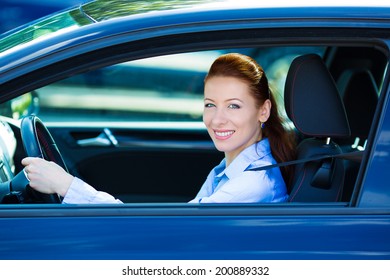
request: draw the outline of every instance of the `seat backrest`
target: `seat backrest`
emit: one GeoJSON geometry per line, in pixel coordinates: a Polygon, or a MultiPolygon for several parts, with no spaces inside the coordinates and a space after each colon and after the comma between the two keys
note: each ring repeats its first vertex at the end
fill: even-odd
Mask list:
{"type": "MultiPolygon", "coordinates": [[[[334,81],[320,56],[313,54],[309,54],[294,58],[287,75],[284,95],[286,111],[288,116],[294,124],[296,129],[306,138],[297,145],[297,159],[342,153],[340,147],[329,138],[350,137],[350,130],[344,106],[334,81]]],[[[345,170],[341,159],[327,159],[318,161],[313,161],[296,165],[293,183],[290,187],[290,202],[327,202],[340,201],[344,182],[345,170]]]]}
{"type": "Polygon", "coordinates": [[[341,139],[337,142],[340,144],[354,144],[356,138],[360,138],[360,145],[364,146],[364,142],[368,137],[378,101],[378,88],[371,73],[365,69],[348,69],[343,72],[338,79],[337,84],[341,97],[343,100],[351,131],[351,138],[341,139]]]}
{"type": "MultiPolygon", "coordinates": [[[[338,77],[337,84],[341,96],[343,100],[351,131],[351,137],[335,140],[344,152],[351,152],[365,149],[366,143],[371,127],[378,101],[378,89],[375,81],[371,73],[366,69],[358,69],[353,68],[347,69],[338,77]]],[[[360,168],[360,161],[345,161],[346,177],[342,198],[343,201],[349,201],[351,197],[355,184],[356,179],[360,168]]]]}

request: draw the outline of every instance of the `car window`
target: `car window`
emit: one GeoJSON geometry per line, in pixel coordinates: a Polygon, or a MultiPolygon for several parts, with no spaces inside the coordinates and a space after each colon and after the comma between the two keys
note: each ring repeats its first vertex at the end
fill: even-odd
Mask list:
{"type": "Polygon", "coordinates": [[[198,122],[202,121],[203,103],[203,82],[206,74],[212,62],[221,54],[231,52],[238,52],[245,53],[255,58],[264,67],[271,85],[276,94],[278,101],[283,109],[283,92],[285,77],[292,59],[297,55],[310,52],[323,56],[324,48],[317,47],[296,48],[292,47],[258,48],[204,51],[161,56],[131,61],[110,66],[71,77],[38,89],[34,92],[39,100],[38,114],[42,120],[47,121],[164,121],[183,121],[198,122]]]}
{"type": "MultiPolygon", "coordinates": [[[[283,95],[287,72],[295,57],[305,54],[318,54],[325,61],[343,100],[352,133],[348,138],[332,138],[345,152],[365,150],[379,96],[386,60],[382,53],[370,48],[310,46],[279,46],[275,47],[223,49],[163,55],[127,61],[75,75],[34,90],[3,104],[0,108],[2,115],[18,119],[34,114],[50,126],[51,131],[66,160],[71,163],[72,172],[100,190],[110,193],[124,202],[187,202],[193,198],[210,170],[222,160],[224,154],[217,152],[202,122],[204,79],[212,62],[221,54],[235,52],[246,54],[256,59],[264,68],[282,114],[286,114],[283,95]],[[364,108],[369,100],[373,101],[363,120],[357,108],[364,108]],[[159,167],[153,169],[156,176],[145,181],[151,164],[159,167]],[[128,170],[131,170],[133,184],[126,185],[128,170]],[[189,184],[183,190],[181,182],[189,180],[189,184]],[[172,182],[171,175],[173,171],[178,179],[172,182]],[[368,65],[362,69],[354,64],[368,65]],[[348,62],[351,56],[355,64],[348,62]],[[112,176],[116,177],[116,181],[111,181],[112,176]],[[170,187],[161,189],[159,185],[170,187]],[[367,60],[377,62],[368,64],[367,60]],[[191,172],[195,167],[198,172],[191,172]],[[112,134],[115,141],[111,141],[112,134]]],[[[360,168],[360,162],[347,167],[354,173],[345,180],[342,202],[350,202],[360,168]]],[[[21,170],[19,157],[9,167],[17,172],[21,170]]],[[[286,124],[294,129],[292,122],[286,117],[286,124]]],[[[295,130],[299,142],[304,138],[295,130]]]]}

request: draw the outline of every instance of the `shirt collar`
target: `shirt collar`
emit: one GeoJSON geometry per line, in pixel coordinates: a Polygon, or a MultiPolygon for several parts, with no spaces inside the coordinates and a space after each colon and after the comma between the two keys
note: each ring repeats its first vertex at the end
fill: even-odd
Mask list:
{"type": "Polygon", "coordinates": [[[226,158],[217,166],[215,170],[217,174],[216,177],[221,177],[225,175],[230,179],[231,179],[245,171],[245,170],[255,162],[261,160],[265,157],[272,153],[271,151],[268,139],[265,138],[260,141],[253,144],[245,149],[232,161],[230,165],[226,169],[226,158]]]}

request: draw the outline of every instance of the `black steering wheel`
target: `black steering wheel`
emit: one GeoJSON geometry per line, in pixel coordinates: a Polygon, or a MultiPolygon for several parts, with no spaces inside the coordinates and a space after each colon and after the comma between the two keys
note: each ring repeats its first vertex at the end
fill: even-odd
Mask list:
{"type": "MultiPolygon", "coordinates": [[[[21,137],[25,152],[28,157],[39,157],[49,161],[53,161],[60,166],[68,173],[68,170],[60,152],[53,138],[48,130],[41,120],[36,115],[31,115],[22,119],[21,124],[21,137]]],[[[35,202],[52,203],[61,203],[61,198],[56,194],[45,194],[35,191],[28,185],[26,188],[26,192],[30,198],[35,202]]]]}

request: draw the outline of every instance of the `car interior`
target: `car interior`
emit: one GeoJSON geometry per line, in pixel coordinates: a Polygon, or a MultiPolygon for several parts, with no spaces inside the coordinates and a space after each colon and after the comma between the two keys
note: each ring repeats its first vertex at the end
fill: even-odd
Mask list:
{"type": "MultiPolygon", "coordinates": [[[[201,122],[203,78],[207,68],[185,69],[189,65],[182,65],[175,70],[164,65],[154,66],[162,61],[155,59],[121,63],[70,77],[34,90],[1,105],[0,109],[2,129],[0,143],[0,195],[8,198],[1,203],[23,203],[20,197],[10,199],[8,183],[22,171],[21,160],[26,155],[19,123],[22,117],[36,114],[48,129],[62,156],[70,173],[81,178],[99,190],[107,192],[126,203],[187,202],[195,196],[210,170],[222,160],[223,154],[215,150],[214,146],[201,122]],[[19,109],[26,102],[30,105],[26,109],[19,109]],[[130,106],[133,112],[122,107],[130,106]],[[189,107],[195,109],[188,114],[189,107]],[[97,100],[100,93],[103,99],[97,100]],[[134,83],[129,90],[129,83],[134,83]],[[111,97],[103,97],[109,93],[111,97]]],[[[380,104],[380,90],[387,63],[386,55],[379,49],[372,46],[315,46],[299,47],[291,46],[287,48],[277,47],[218,50],[214,55],[230,51],[244,52],[256,58],[270,76],[284,106],[289,125],[296,131],[299,142],[297,149],[298,161],[313,157],[318,159],[295,163],[295,178],[290,193],[290,203],[309,202],[313,203],[334,202],[352,203],[360,181],[363,175],[364,157],[374,130],[380,104]],[[357,152],[352,160],[347,157],[320,157],[357,152]],[[274,62],[281,56],[286,59],[274,62]]],[[[170,60],[178,64],[184,60],[170,60]]],[[[211,65],[209,58],[204,64],[211,65]]]]}
{"type": "MultiPolygon", "coordinates": [[[[297,160],[323,155],[341,154],[341,148],[330,139],[334,137],[342,138],[350,136],[350,129],[343,105],[336,86],[322,59],[317,55],[310,54],[296,57],[291,65],[287,77],[284,97],[287,114],[292,121],[295,127],[304,138],[297,147],[297,160]]],[[[343,162],[339,159],[329,158],[321,160],[295,165],[294,181],[291,187],[290,202],[338,202],[341,197],[345,174],[343,162]]]]}

